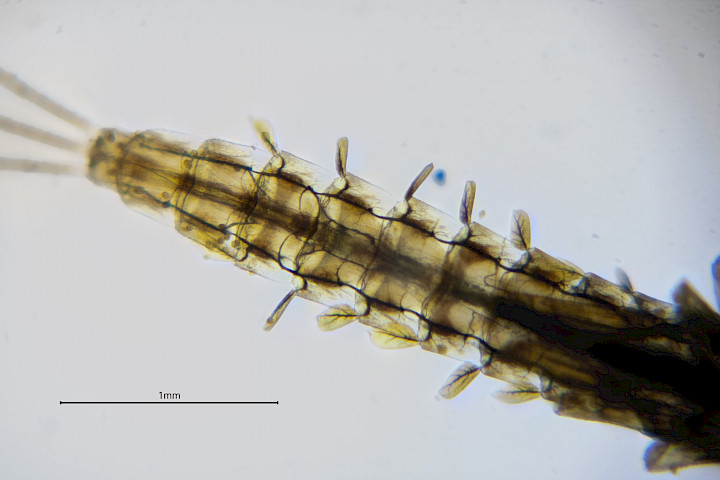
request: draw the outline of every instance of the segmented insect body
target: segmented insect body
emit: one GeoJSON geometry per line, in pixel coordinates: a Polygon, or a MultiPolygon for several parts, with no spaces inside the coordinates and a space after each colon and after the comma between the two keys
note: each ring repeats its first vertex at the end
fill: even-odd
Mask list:
{"type": "MultiPolygon", "coordinates": [[[[720,383],[720,318],[686,282],[677,287],[674,306],[635,292],[625,276],[618,286],[531,246],[530,222],[525,211],[514,211],[510,238],[505,238],[471,220],[476,184],[468,182],[461,202],[459,223],[413,196],[432,170],[429,164],[412,183],[402,201],[394,204],[381,190],[346,171],[348,139],[338,141],[335,180],[314,165],[278,148],[270,129],[263,121],[254,125],[268,151],[214,139],[196,148],[176,136],[156,131],[129,133],[114,129],[101,129],[89,148],[87,176],[97,184],[117,191],[128,206],[172,219],[178,232],[244,269],[269,276],[284,275],[292,279],[293,287],[266,321],[266,329],[272,328],[295,296],[330,306],[317,320],[321,329],[332,330],[357,320],[370,328],[371,339],[383,348],[417,347],[464,361],[449,378],[440,395],[452,399],[480,373],[506,381],[512,386],[500,398],[513,403],[540,397],[554,403],[557,414],[631,427],[655,439],[645,456],[648,469],[658,471],[720,460],[720,398],[702,385],[720,383]]],[[[720,285],[720,260],[713,265],[716,286],[720,285]]],[[[5,76],[5,86],[17,85],[19,80],[5,76]]],[[[18,132],[41,140],[38,133],[18,132]]]]}

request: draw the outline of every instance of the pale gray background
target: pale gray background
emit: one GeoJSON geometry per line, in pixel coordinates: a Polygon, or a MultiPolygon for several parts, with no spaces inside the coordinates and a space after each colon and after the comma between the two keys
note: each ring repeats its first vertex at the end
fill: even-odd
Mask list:
{"type": "MultiPolygon", "coordinates": [[[[513,208],[526,208],[532,220],[535,245],[610,279],[617,265],[625,269],[639,290],[665,300],[684,275],[714,304],[709,266],[720,251],[720,1],[605,1],[423,2],[216,2],[7,2],[0,6],[0,64],[101,124],[137,129],[158,127],[255,144],[249,116],[271,119],[283,148],[330,169],[338,136],[350,136],[349,169],[399,197],[416,173],[430,160],[448,172],[447,185],[424,184],[418,196],[455,216],[465,179],[478,181],[477,209],[488,210],[483,223],[504,234],[513,208]]],[[[316,330],[314,317],[322,308],[304,301],[294,302],[272,334],[262,332],[263,321],[288,288],[224,264],[203,260],[203,252],[171,230],[129,210],[115,196],[81,179],[0,173],[0,478],[87,478],[469,478],[674,478],[644,474],[641,457],[650,440],[631,430],[556,417],[543,401],[511,407],[491,397],[502,384],[481,377],[456,401],[435,401],[435,393],[458,362],[418,350],[384,351],[371,346],[361,325],[328,334],[316,330]],[[155,400],[159,391],[180,392],[183,400],[280,400],[280,406],[58,406],[58,400],[155,400]]],[[[82,161],[2,135],[0,154],[82,161]]],[[[37,111],[0,95],[0,112],[39,122],[37,111]]],[[[684,470],[677,479],[708,479],[720,476],[718,467],[684,470]]]]}

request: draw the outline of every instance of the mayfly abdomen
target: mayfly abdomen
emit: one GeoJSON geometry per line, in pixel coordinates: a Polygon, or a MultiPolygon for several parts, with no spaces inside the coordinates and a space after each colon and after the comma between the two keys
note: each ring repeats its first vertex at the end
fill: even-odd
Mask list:
{"type": "Polygon", "coordinates": [[[177,231],[244,269],[270,276],[287,274],[295,285],[267,321],[266,328],[272,328],[295,295],[331,306],[319,319],[321,328],[332,329],[356,320],[370,327],[373,340],[380,346],[395,348],[417,345],[424,349],[466,361],[443,390],[445,397],[455,396],[480,372],[515,385],[506,397],[511,402],[540,396],[554,403],[558,414],[622,425],[671,441],[679,431],[692,447],[667,460],[649,462],[653,469],[664,462],[671,466],[713,458],[719,448],[713,419],[702,421],[703,412],[716,412],[717,401],[699,392],[686,377],[720,377],[717,366],[701,370],[684,366],[700,358],[678,324],[682,319],[673,306],[636,293],[627,286],[616,285],[531,247],[529,220],[523,211],[516,212],[510,238],[501,237],[470,220],[474,187],[469,183],[461,210],[461,224],[412,196],[429,172],[427,167],[408,190],[405,199],[390,208],[377,202],[383,192],[345,171],[346,142],[338,143],[338,179],[324,178],[317,167],[277,148],[266,125],[257,127],[271,153],[263,156],[253,148],[212,139],[195,150],[155,132],[128,134],[116,132],[102,134],[90,156],[90,177],[101,184],[115,188],[128,205],[156,212],[171,212],[177,231]],[[663,380],[644,366],[654,358],[662,359],[670,368],[663,380]],[[705,454],[692,453],[697,444],[705,454]]]}
{"type": "MultiPolygon", "coordinates": [[[[680,321],[673,306],[635,293],[628,287],[615,285],[532,247],[528,217],[522,210],[515,213],[511,235],[507,240],[470,220],[475,185],[468,184],[461,210],[461,225],[412,196],[431,170],[427,167],[409,188],[405,198],[390,209],[379,189],[345,172],[346,141],[338,142],[338,179],[322,181],[319,168],[277,148],[269,129],[260,123],[259,131],[271,153],[263,156],[253,148],[212,139],[196,149],[154,131],[129,134],[110,130],[102,132],[90,153],[89,178],[117,190],[128,205],[157,213],[170,213],[179,232],[244,269],[270,276],[283,272],[293,279],[294,288],[280,303],[265,327],[272,328],[295,295],[331,306],[320,319],[320,326],[329,330],[356,320],[372,328],[372,339],[381,346],[394,348],[418,345],[424,349],[467,361],[452,377],[442,393],[449,398],[458,394],[478,372],[510,382],[515,388],[506,397],[512,401],[540,396],[554,403],[559,414],[623,425],[669,441],[677,431],[712,458],[719,442],[712,432],[713,419],[696,433],[688,428],[703,411],[715,412],[714,402],[683,382],[680,376],[695,374],[681,362],[697,358],[683,337],[668,325],[680,321]],[[665,388],[642,364],[654,356],[677,357],[668,378],[678,391],[665,388]]],[[[700,462],[704,457],[681,450],[684,462],[700,462]]],[[[704,370],[703,375],[720,377],[716,370],[704,370]]]]}

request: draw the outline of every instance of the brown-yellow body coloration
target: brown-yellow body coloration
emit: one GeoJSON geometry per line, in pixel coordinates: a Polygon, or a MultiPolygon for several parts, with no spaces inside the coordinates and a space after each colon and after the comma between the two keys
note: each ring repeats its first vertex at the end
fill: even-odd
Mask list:
{"type": "MultiPolygon", "coordinates": [[[[506,381],[512,386],[499,397],[511,404],[541,397],[553,403],[559,415],[614,424],[641,431],[655,440],[644,457],[649,471],[659,471],[720,461],[720,396],[704,385],[720,385],[720,316],[685,282],[675,290],[675,306],[635,292],[625,276],[619,286],[531,246],[530,224],[526,212],[514,211],[511,233],[507,239],[471,220],[475,185],[467,183],[458,222],[412,196],[433,168],[428,165],[408,189],[404,199],[396,204],[378,188],[346,171],[347,139],[338,141],[335,179],[328,177],[317,166],[279,149],[267,124],[255,122],[267,151],[214,139],[196,147],[177,136],[155,131],[132,133],[103,128],[89,149],[87,176],[97,184],[117,191],[125,203],[144,212],[172,219],[178,232],[243,269],[269,276],[284,275],[292,278],[293,288],[267,320],[266,329],[273,328],[294,296],[329,305],[329,309],[317,319],[322,330],[333,330],[356,320],[369,327],[373,342],[387,348],[417,346],[464,362],[450,377],[440,394],[448,399],[458,394],[480,373],[506,381]]],[[[720,285],[720,260],[714,264],[715,285],[720,285]]]]}
{"type": "Polygon", "coordinates": [[[720,398],[702,385],[720,381],[720,364],[717,349],[720,338],[720,318],[685,283],[677,289],[677,307],[612,283],[530,246],[530,224],[525,212],[516,211],[509,240],[470,220],[474,184],[469,184],[461,209],[461,225],[411,195],[430,170],[424,171],[401,202],[389,209],[381,190],[345,171],[346,140],[339,142],[338,177],[328,186],[315,183],[322,174],[314,165],[276,148],[268,129],[260,123],[259,132],[272,153],[218,140],[209,140],[195,150],[159,132],[126,133],[104,129],[90,151],[88,176],[97,183],[116,190],[128,205],[173,218],[178,232],[240,267],[263,275],[282,270],[294,278],[294,288],[267,322],[272,327],[292,297],[298,296],[331,306],[319,320],[322,328],[329,330],[356,320],[370,327],[374,342],[390,348],[416,345],[466,362],[442,391],[447,398],[457,395],[479,371],[514,385],[503,397],[508,401],[523,401],[539,396],[554,403],[558,414],[634,428],[658,440],[645,458],[651,471],[720,460],[720,398]]]}

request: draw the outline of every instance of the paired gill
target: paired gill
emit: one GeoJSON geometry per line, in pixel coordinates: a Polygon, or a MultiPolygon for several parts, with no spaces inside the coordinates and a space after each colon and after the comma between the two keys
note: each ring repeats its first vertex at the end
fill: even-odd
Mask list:
{"type": "MultiPolygon", "coordinates": [[[[480,372],[511,384],[499,397],[513,404],[541,397],[551,402],[559,415],[620,425],[640,431],[655,440],[644,456],[649,471],[664,471],[697,464],[720,462],[720,395],[705,385],[720,385],[720,317],[686,281],[674,290],[674,305],[637,293],[622,273],[619,286],[531,246],[530,223],[525,211],[515,210],[509,239],[471,221],[476,184],[467,182],[461,203],[459,223],[413,196],[433,168],[429,164],[411,184],[403,200],[395,204],[379,188],[346,171],[347,139],[338,140],[335,178],[322,182],[324,172],[313,164],[279,149],[268,125],[260,120],[254,124],[267,151],[212,138],[196,148],[177,135],[158,131],[126,132],[114,129],[99,129],[42,95],[6,71],[0,70],[0,85],[94,136],[89,147],[1,116],[0,129],[61,148],[88,152],[87,176],[97,184],[116,191],[127,205],[157,216],[171,218],[178,232],[241,268],[267,276],[290,276],[293,287],[266,321],[265,329],[273,328],[292,299],[300,297],[330,306],[317,320],[322,330],[333,330],[356,320],[369,327],[372,342],[387,348],[417,347],[464,361],[439,392],[448,399],[458,395],[480,372]]],[[[2,159],[0,169],[70,174],[72,168],[50,163],[2,159]]],[[[713,264],[716,292],[720,297],[720,258],[713,264]]]]}

